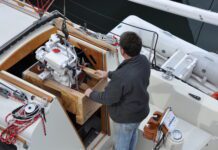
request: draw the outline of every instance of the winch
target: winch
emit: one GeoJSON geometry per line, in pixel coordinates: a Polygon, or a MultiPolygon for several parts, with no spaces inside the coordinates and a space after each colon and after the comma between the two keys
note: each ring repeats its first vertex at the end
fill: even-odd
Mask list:
{"type": "Polygon", "coordinates": [[[44,71],[38,76],[43,80],[44,80],[51,77],[52,78],[63,85],[70,87],[77,85],[78,85],[78,76],[81,72],[81,68],[79,67],[79,63],[77,55],[75,50],[73,46],[68,43],[67,41],[56,34],[53,34],[45,45],[40,47],[36,52],[36,58],[41,64],[41,69],[44,71]]]}

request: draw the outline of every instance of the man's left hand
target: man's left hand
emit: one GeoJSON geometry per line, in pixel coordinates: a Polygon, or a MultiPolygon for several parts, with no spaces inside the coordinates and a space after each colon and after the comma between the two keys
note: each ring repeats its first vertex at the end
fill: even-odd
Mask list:
{"type": "Polygon", "coordinates": [[[85,91],[85,95],[88,97],[89,97],[92,91],[93,90],[89,88],[85,91]]]}

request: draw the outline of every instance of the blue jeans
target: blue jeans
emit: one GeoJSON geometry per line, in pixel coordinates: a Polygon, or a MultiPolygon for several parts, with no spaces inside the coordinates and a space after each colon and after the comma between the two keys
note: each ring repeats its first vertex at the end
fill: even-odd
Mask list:
{"type": "Polygon", "coordinates": [[[135,150],[136,148],[137,141],[138,137],[138,127],[140,123],[118,123],[114,122],[113,124],[113,128],[114,132],[112,136],[113,137],[114,147],[115,150],[135,150]]]}

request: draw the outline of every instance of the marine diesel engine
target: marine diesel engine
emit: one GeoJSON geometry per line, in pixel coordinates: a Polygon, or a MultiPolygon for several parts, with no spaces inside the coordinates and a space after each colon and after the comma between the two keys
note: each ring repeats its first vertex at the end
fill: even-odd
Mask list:
{"type": "Polygon", "coordinates": [[[38,76],[43,80],[44,80],[48,78],[52,78],[63,85],[67,86],[71,88],[73,86],[78,85],[78,76],[81,72],[81,68],[78,65],[78,58],[75,50],[73,46],[68,43],[65,39],[63,39],[56,34],[53,34],[45,45],[40,47],[36,52],[36,59],[42,64],[40,65],[43,70],[43,72],[38,76]]]}

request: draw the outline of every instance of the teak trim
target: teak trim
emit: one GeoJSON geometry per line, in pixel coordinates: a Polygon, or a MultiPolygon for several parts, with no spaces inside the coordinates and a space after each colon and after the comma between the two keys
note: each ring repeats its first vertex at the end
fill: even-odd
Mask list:
{"type": "Polygon", "coordinates": [[[24,83],[24,81],[22,82],[16,79],[17,78],[12,75],[9,76],[7,72],[3,71],[1,71],[0,74],[0,78],[6,81],[7,82],[8,82],[25,90],[41,98],[47,98],[45,99],[49,102],[52,102],[53,99],[54,98],[44,93],[36,88],[35,88],[32,86],[30,86],[24,83]]]}
{"type": "Polygon", "coordinates": [[[88,75],[97,80],[100,80],[101,79],[100,75],[99,75],[95,73],[97,71],[87,67],[83,67],[82,70],[88,75]]]}
{"type": "Polygon", "coordinates": [[[0,0],[0,2],[1,2],[6,5],[19,11],[24,13],[37,19],[39,19],[39,16],[30,5],[24,2],[17,0],[0,0]]]}
{"type": "Polygon", "coordinates": [[[51,34],[56,33],[56,28],[52,26],[51,26],[47,28],[40,32],[41,31],[36,31],[39,32],[36,36],[27,38],[28,39],[24,40],[22,44],[21,43],[17,49],[16,50],[17,45],[16,45],[10,50],[7,51],[13,51],[13,53],[9,52],[12,54],[7,54],[10,56],[6,56],[7,58],[2,61],[4,62],[0,63],[0,70],[6,70],[13,66],[15,64],[29,54],[44,43],[50,38],[51,34]]]}
{"type": "MultiPolygon", "coordinates": [[[[98,47],[103,49],[107,51],[116,52],[117,52],[116,47],[113,46],[107,43],[100,40],[94,38],[83,33],[79,31],[75,28],[72,26],[68,24],[67,23],[67,28],[70,35],[76,37],[85,41],[98,47]]],[[[61,18],[57,18],[54,23],[55,26],[60,30],[62,29],[63,19],[61,18]]]]}

